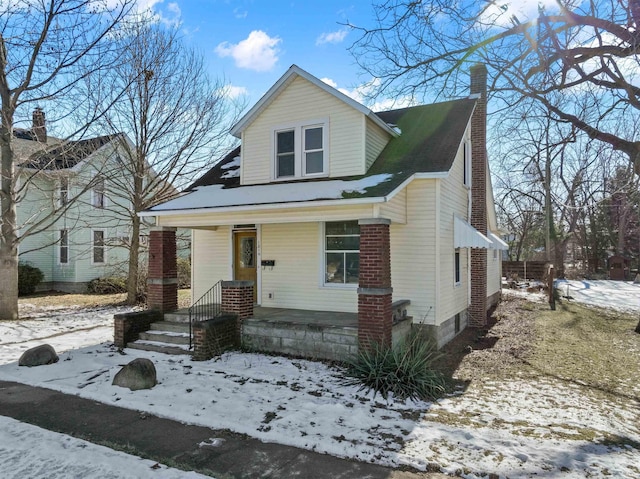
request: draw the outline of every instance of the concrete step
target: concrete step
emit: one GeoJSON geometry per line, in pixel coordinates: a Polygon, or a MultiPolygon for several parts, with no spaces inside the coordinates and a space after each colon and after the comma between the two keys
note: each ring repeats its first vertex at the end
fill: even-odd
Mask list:
{"type": "Polygon", "coordinates": [[[189,323],[165,321],[151,323],[150,328],[150,332],[156,332],[158,331],[165,332],[182,333],[189,334],[189,323]]]}
{"type": "Polygon", "coordinates": [[[147,332],[141,332],[139,335],[139,339],[144,341],[148,341],[184,345],[189,345],[189,336],[188,332],[177,332],[156,330],[152,330],[147,332]]]}
{"type": "Polygon", "coordinates": [[[164,313],[164,321],[179,323],[189,323],[189,313],[188,308],[183,308],[176,311],[169,313],[164,313]]]}
{"type": "Polygon", "coordinates": [[[188,349],[188,345],[181,345],[165,343],[153,341],[142,340],[138,340],[127,344],[128,348],[162,353],[174,355],[192,355],[193,351],[188,349]]]}

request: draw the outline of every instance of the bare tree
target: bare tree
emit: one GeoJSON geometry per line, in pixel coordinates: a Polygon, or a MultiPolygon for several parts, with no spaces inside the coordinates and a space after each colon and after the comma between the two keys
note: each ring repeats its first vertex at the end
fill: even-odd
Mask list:
{"type": "Polygon", "coordinates": [[[436,0],[428,2],[407,0],[389,0],[375,5],[376,19],[373,27],[354,27],[362,33],[361,37],[351,48],[356,60],[364,69],[381,81],[381,91],[414,97],[426,93],[449,92],[465,75],[458,77],[463,66],[476,62],[486,63],[492,80],[492,92],[497,105],[510,107],[524,99],[533,99],[553,114],[554,118],[572,124],[575,128],[624,153],[640,174],[640,142],[633,131],[618,131],[615,126],[621,118],[638,117],[640,113],[640,88],[637,81],[640,46],[640,0],[591,0],[587,1],[559,0],[554,3],[538,4],[537,10],[528,13],[515,8],[526,3],[500,0],[451,2],[447,0],[436,0]],[[562,92],[562,102],[558,101],[556,92],[562,92]]]}
{"type": "MultiPolygon", "coordinates": [[[[16,206],[24,197],[26,185],[36,175],[27,175],[18,186],[16,157],[13,145],[14,120],[20,112],[50,101],[55,101],[57,113],[61,118],[77,106],[76,88],[83,78],[112,67],[119,60],[114,48],[113,36],[117,35],[117,28],[130,12],[132,0],[113,2],[94,0],[51,0],[47,1],[9,0],[0,4],[0,93],[1,107],[0,148],[1,162],[0,213],[1,217],[0,240],[0,319],[14,319],[18,317],[18,245],[25,236],[18,234],[16,206]]],[[[87,125],[103,112],[95,111],[87,125]]],[[[51,224],[55,219],[55,213],[47,217],[51,224]]],[[[47,220],[43,220],[37,228],[43,229],[47,220]]]]}
{"type": "Polygon", "coordinates": [[[118,100],[103,94],[111,90],[95,87],[96,78],[89,78],[87,91],[92,94],[92,104],[114,103],[97,125],[101,130],[120,134],[120,149],[124,152],[117,167],[125,170],[127,174],[110,175],[111,187],[116,208],[123,216],[121,221],[130,228],[127,295],[128,303],[135,303],[138,295],[138,272],[140,261],[140,243],[141,219],[137,213],[177,195],[180,188],[186,186],[218,157],[222,148],[228,147],[228,129],[235,121],[241,106],[227,98],[227,89],[222,81],[210,79],[201,54],[184,45],[177,36],[178,32],[156,24],[136,24],[126,35],[134,40],[126,45],[119,64],[106,77],[98,79],[104,84],[115,85],[115,92],[125,89],[125,95],[118,100]]]}

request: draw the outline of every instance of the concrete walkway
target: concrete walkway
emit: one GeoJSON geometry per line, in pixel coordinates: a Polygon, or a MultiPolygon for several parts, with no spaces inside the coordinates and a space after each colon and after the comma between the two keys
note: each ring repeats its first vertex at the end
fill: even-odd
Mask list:
{"type": "Polygon", "coordinates": [[[0,414],[29,424],[103,445],[188,471],[193,470],[221,479],[236,478],[286,478],[351,479],[365,478],[374,479],[433,479],[450,477],[439,473],[418,473],[399,471],[371,464],[361,463],[278,444],[261,442],[244,435],[198,426],[193,426],[131,410],[113,406],[43,388],[28,386],[19,383],[0,381],[0,414]],[[203,441],[212,445],[199,446],[203,441]]]}

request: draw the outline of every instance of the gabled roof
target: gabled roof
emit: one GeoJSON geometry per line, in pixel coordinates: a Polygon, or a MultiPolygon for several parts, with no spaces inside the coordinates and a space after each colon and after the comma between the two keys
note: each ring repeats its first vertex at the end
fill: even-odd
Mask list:
{"type": "Polygon", "coordinates": [[[242,132],[261,112],[265,110],[286,87],[297,77],[301,77],[373,120],[379,126],[393,136],[399,135],[392,127],[383,121],[368,108],[356,101],[314,76],[294,64],[285,73],[238,122],[238,123],[231,128],[230,133],[235,137],[240,138],[242,132]]]}
{"type": "Polygon", "coordinates": [[[21,163],[20,167],[44,170],[59,170],[72,168],[95,152],[103,146],[111,142],[118,135],[107,135],[88,139],[75,141],[65,141],[43,151],[32,154],[27,161],[21,163]]]}
{"type": "Polygon", "coordinates": [[[463,99],[434,104],[406,108],[378,113],[378,117],[383,121],[396,124],[401,131],[401,135],[391,139],[365,175],[352,177],[315,179],[240,186],[238,157],[240,153],[240,147],[235,148],[206,173],[190,186],[181,197],[151,208],[146,214],[150,215],[163,211],[234,207],[315,201],[340,200],[374,200],[388,196],[404,182],[414,175],[421,174],[431,177],[441,177],[447,174],[452,166],[475,107],[476,99],[463,99]]]}

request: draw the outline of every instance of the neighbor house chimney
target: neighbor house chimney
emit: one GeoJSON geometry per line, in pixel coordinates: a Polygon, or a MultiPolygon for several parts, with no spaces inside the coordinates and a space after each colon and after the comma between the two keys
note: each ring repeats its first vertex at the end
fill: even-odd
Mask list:
{"type": "Polygon", "coordinates": [[[45,119],[45,115],[44,111],[37,106],[33,112],[32,119],[33,124],[32,126],[32,130],[38,142],[46,143],[47,139],[47,135],[45,119]]]}
{"type": "MultiPolygon", "coordinates": [[[[484,64],[476,64],[470,68],[470,94],[478,100],[471,121],[472,162],[471,171],[471,225],[482,234],[487,235],[486,179],[487,169],[486,133],[487,96],[487,70],[484,64]]],[[[471,326],[483,328],[487,325],[487,249],[473,248],[471,252],[471,300],[469,310],[471,326]]]]}

